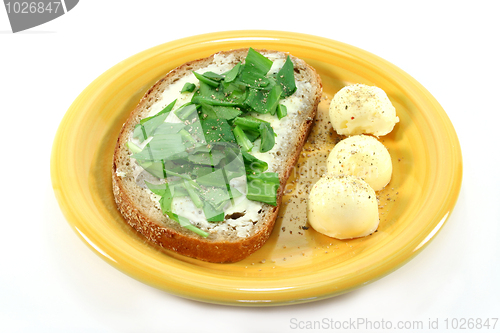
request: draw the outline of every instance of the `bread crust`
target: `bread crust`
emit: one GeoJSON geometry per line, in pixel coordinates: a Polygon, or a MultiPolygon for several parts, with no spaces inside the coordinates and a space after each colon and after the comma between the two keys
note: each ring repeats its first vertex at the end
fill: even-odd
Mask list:
{"type": "MultiPolygon", "coordinates": [[[[214,62],[214,54],[209,57],[188,62],[171,71],[162,78],[150,88],[133,111],[123,126],[116,145],[113,160],[112,184],[116,204],[125,221],[149,241],[166,249],[174,251],[180,254],[210,262],[225,263],[240,261],[260,248],[268,239],[273,229],[279,211],[286,182],[299,157],[302,148],[312,127],[313,122],[322,93],[322,85],[320,77],[313,68],[306,64],[303,60],[290,56],[294,64],[296,75],[307,75],[309,81],[313,87],[314,96],[310,96],[312,102],[308,110],[302,110],[304,120],[297,130],[297,138],[289,158],[280,173],[280,185],[277,195],[278,206],[274,207],[263,203],[262,224],[258,231],[248,237],[236,240],[231,240],[204,238],[182,227],[178,223],[163,216],[160,222],[158,216],[146,211],[137,204],[136,198],[127,187],[124,177],[118,175],[117,171],[122,164],[127,162],[130,152],[126,145],[129,135],[136,125],[145,114],[145,110],[154,103],[162,89],[193,70],[205,67],[214,62]]],[[[237,61],[244,59],[249,49],[238,49],[230,51],[220,52],[227,55],[232,54],[237,61]]],[[[256,50],[263,53],[282,53],[276,51],[264,50],[256,50]]]]}

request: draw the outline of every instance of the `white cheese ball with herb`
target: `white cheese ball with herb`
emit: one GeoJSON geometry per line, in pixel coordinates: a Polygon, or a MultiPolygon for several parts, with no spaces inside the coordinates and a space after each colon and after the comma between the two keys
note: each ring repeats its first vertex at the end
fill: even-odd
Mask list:
{"type": "Polygon", "coordinates": [[[338,134],[345,135],[371,134],[378,137],[390,133],[399,119],[396,115],[396,111],[385,92],[378,87],[361,84],[353,84],[345,87],[335,94],[331,102],[329,110],[330,118],[333,127],[338,134]]]}
{"type": "Polygon", "coordinates": [[[317,231],[330,237],[341,239],[348,239],[366,236],[371,234],[376,231],[379,223],[378,205],[375,192],[365,181],[353,176],[323,176],[313,186],[309,195],[307,210],[308,223],[317,231]]]}
{"type": "Polygon", "coordinates": [[[327,169],[329,174],[335,175],[339,175],[343,174],[356,176],[361,178],[365,181],[376,191],[383,189],[391,180],[392,172],[392,162],[391,157],[386,147],[374,137],[366,135],[356,135],[345,139],[336,144],[330,153],[327,160],[327,169]]]}

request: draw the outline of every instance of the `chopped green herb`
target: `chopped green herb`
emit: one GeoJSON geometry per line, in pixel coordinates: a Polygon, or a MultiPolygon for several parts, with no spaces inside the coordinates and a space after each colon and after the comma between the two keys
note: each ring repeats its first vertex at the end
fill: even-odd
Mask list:
{"type": "Polygon", "coordinates": [[[249,151],[253,148],[253,145],[241,128],[239,126],[235,126],[233,129],[234,135],[236,139],[236,141],[244,151],[248,152],[249,151]]]}
{"type": "Polygon", "coordinates": [[[262,202],[275,206],[277,205],[277,190],[280,184],[279,177],[277,173],[270,172],[261,173],[251,174],[247,175],[247,185],[248,183],[247,192],[247,198],[251,200],[262,202]]]}
{"type": "Polygon", "coordinates": [[[270,91],[268,96],[267,97],[266,104],[270,114],[275,115],[276,114],[276,110],[279,104],[279,101],[281,97],[282,91],[279,86],[274,86],[270,91]]]}
{"type": "Polygon", "coordinates": [[[280,120],[287,115],[287,109],[285,105],[281,104],[279,104],[277,108],[277,115],[279,120],[280,120]]]}
{"type": "Polygon", "coordinates": [[[210,187],[203,190],[202,189],[202,193],[204,200],[214,207],[214,208],[219,209],[226,205],[230,198],[230,196],[227,190],[227,188],[217,187],[210,187]]]}
{"type": "Polygon", "coordinates": [[[192,103],[204,105],[203,104],[214,106],[228,106],[241,107],[247,96],[246,92],[238,89],[235,89],[231,91],[226,93],[223,89],[218,89],[205,84],[200,83],[200,88],[195,92],[191,101],[192,103]]]}
{"type": "Polygon", "coordinates": [[[185,124],[181,123],[174,123],[164,122],[158,126],[154,132],[154,135],[170,134],[174,134],[180,132],[184,127],[185,129],[185,124]]]}
{"type": "Polygon", "coordinates": [[[261,114],[270,113],[274,115],[276,111],[276,108],[279,102],[281,94],[281,88],[278,86],[273,86],[272,90],[267,91],[250,88],[249,93],[244,103],[254,111],[261,114]]]}
{"type": "Polygon", "coordinates": [[[164,167],[162,161],[144,161],[138,160],[137,163],[149,173],[154,176],[160,179],[164,179],[166,178],[166,174],[164,171],[164,167]]]}
{"type": "Polygon", "coordinates": [[[203,209],[205,216],[209,222],[220,222],[224,221],[224,213],[222,209],[217,209],[207,202],[205,202],[203,208],[203,209]]]}
{"type": "Polygon", "coordinates": [[[249,130],[244,130],[245,133],[248,139],[253,143],[257,139],[260,137],[260,133],[259,131],[249,130]]]}
{"type": "Polygon", "coordinates": [[[258,74],[252,71],[248,71],[244,68],[238,81],[245,85],[251,88],[258,89],[256,90],[261,90],[265,89],[270,86],[271,82],[270,79],[260,74],[258,74]]]}
{"type": "Polygon", "coordinates": [[[211,166],[217,166],[224,157],[224,153],[218,150],[211,150],[213,151],[205,152],[199,152],[192,154],[188,155],[188,160],[196,164],[211,166]]]}
{"type": "Polygon", "coordinates": [[[238,146],[233,144],[234,145],[228,145],[224,150],[226,156],[224,162],[223,171],[225,178],[226,184],[229,184],[232,179],[238,177],[245,175],[245,167],[244,160],[242,155],[242,151],[240,150],[238,146]]]}
{"type": "Polygon", "coordinates": [[[149,190],[150,190],[155,194],[160,196],[164,196],[167,192],[169,190],[168,188],[168,184],[164,183],[165,184],[152,184],[146,181],[145,182],[145,183],[149,190]]]}
{"type": "Polygon", "coordinates": [[[162,193],[162,196],[159,202],[163,213],[166,214],[172,213],[172,206],[173,196],[168,185],[169,184],[165,184],[165,188],[162,193]]]}
{"type": "Polygon", "coordinates": [[[182,136],[175,134],[163,134],[159,135],[155,135],[152,139],[141,152],[132,155],[131,157],[140,160],[154,161],[167,160],[171,160],[186,157],[188,156],[184,145],[182,141],[182,136]]]}
{"type": "Polygon", "coordinates": [[[238,81],[243,84],[256,89],[264,89],[272,84],[269,78],[265,76],[271,68],[273,62],[261,54],[257,52],[252,48],[250,48],[246,57],[244,66],[240,73],[238,81]]]}
{"type": "Polygon", "coordinates": [[[213,143],[222,141],[229,142],[235,142],[235,140],[231,127],[225,119],[208,119],[204,120],[201,120],[201,123],[206,142],[209,143],[213,143]]]}
{"type": "Polygon", "coordinates": [[[289,56],[288,56],[283,67],[279,71],[276,78],[277,82],[282,89],[284,97],[287,97],[291,95],[296,91],[296,87],[294,75],[294,66],[289,56]]]}
{"type": "Polygon", "coordinates": [[[131,141],[128,141],[127,143],[127,147],[129,148],[131,152],[135,154],[136,153],[138,153],[142,151],[142,149],[131,141]]]}
{"type": "Polygon", "coordinates": [[[257,74],[264,75],[268,73],[272,66],[273,62],[252,48],[250,47],[246,58],[244,67],[243,72],[247,71],[248,72],[252,72],[257,74]]]}
{"type": "Polygon", "coordinates": [[[201,82],[213,87],[217,87],[219,86],[219,82],[218,81],[204,75],[197,73],[193,71],[193,73],[197,79],[201,82]]]}
{"type": "Polygon", "coordinates": [[[244,130],[248,130],[259,131],[260,125],[264,121],[254,117],[248,116],[244,117],[239,117],[234,120],[234,124],[239,126],[240,127],[244,130]]]}
{"type": "Polygon", "coordinates": [[[257,173],[261,173],[267,170],[269,165],[265,162],[246,152],[242,152],[242,154],[247,174],[252,173],[252,174],[257,173]]]}
{"type": "Polygon", "coordinates": [[[203,76],[210,79],[217,81],[220,81],[224,79],[224,76],[213,72],[212,71],[208,71],[208,72],[203,73],[203,76]]]}
{"type": "Polygon", "coordinates": [[[199,186],[194,182],[185,180],[184,183],[184,187],[188,193],[188,194],[195,205],[195,206],[199,208],[203,207],[203,203],[200,197],[197,192],[199,188],[199,186]]]}
{"type": "Polygon", "coordinates": [[[160,201],[159,201],[163,214],[168,215],[171,219],[176,221],[182,226],[192,231],[205,238],[210,234],[202,230],[191,224],[187,218],[178,215],[172,212],[172,207],[173,195],[167,183],[162,185],[163,186],[158,186],[146,183],[147,187],[152,186],[152,192],[162,193],[160,201]]]}
{"type": "Polygon", "coordinates": [[[141,122],[134,128],[133,137],[138,139],[141,142],[145,140],[150,136],[153,135],[154,131],[162,124],[163,124],[165,120],[175,104],[176,100],[175,101],[166,106],[164,109],[157,114],[151,117],[146,118],[141,120],[141,122]]]}
{"type": "Polygon", "coordinates": [[[181,88],[181,93],[192,92],[195,90],[196,86],[195,84],[191,83],[185,83],[182,89],[181,88]]]}
{"type": "Polygon", "coordinates": [[[215,114],[215,118],[221,118],[227,120],[231,120],[241,115],[242,113],[241,109],[237,108],[238,107],[228,106],[212,105],[205,103],[203,103],[203,110],[207,112],[207,109],[215,114]]]}
{"type": "Polygon", "coordinates": [[[212,172],[213,170],[212,166],[202,165],[194,165],[192,169],[192,173],[195,177],[199,177],[203,176],[212,172]]]}
{"type": "Polygon", "coordinates": [[[216,170],[203,176],[197,178],[197,183],[204,186],[217,187],[225,188],[226,184],[222,169],[218,169],[216,170]]]}
{"type": "Polygon", "coordinates": [[[175,111],[174,110],[174,114],[180,119],[183,120],[183,121],[188,119],[197,109],[197,106],[194,104],[189,103],[187,104],[182,106],[175,111]]]}
{"type": "Polygon", "coordinates": [[[157,114],[141,120],[134,130],[133,137],[141,143],[149,138],[147,144],[137,145],[130,141],[127,144],[138,164],[155,177],[167,180],[165,184],[153,184],[146,181],[146,186],[155,194],[161,196],[160,205],[163,213],[184,227],[204,237],[208,237],[208,233],[196,227],[184,216],[172,212],[172,202],[174,197],[189,198],[197,208],[202,209],[207,220],[211,222],[222,222],[225,217],[223,209],[242,193],[230,186],[230,181],[238,177],[247,176],[247,199],[276,205],[276,191],[280,184],[278,173],[266,172],[268,164],[247,152],[253,148],[255,141],[260,138],[259,152],[267,152],[275,146],[275,133],[270,123],[249,115],[253,112],[274,115],[281,119],[287,115],[287,108],[279,101],[289,96],[296,90],[293,64],[289,56],[277,75],[268,74],[273,62],[250,47],[244,63],[239,63],[226,73],[220,74],[208,71],[202,74],[193,71],[194,76],[199,80],[198,90],[195,83],[186,83],[180,93],[193,93],[190,103],[185,104],[172,112],[183,122],[179,123],[164,122],[177,101],[174,101],[157,114]]]}
{"type": "Polygon", "coordinates": [[[223,92],[223,99],[236,105],[243,107],[248,92],[246,86],[242,84],[238,80],[233,83],[223,83],[218,90],[223,92]]]}
{"type": "Polygon", "coordinates": [[[189,230],[194,232],[199,235],[206,238],[210,235],[209,233],[198,228],[190,223],[189,219],[187,219],[187,218],[171,212],[165,213],[167,215],[173,220],[177,222],[183,227],[189,230]]]}
{"type": "Polygon", "coordinates": [[[225,74],[224,82],[229,83],[235,80],[235,79],[240,73],[242,66],[241,62],[240,62],[229,71],[225,74]]]}
{"type": "Polygon", "coordinates": [[[187,131],[184,129],[182,129],[179,133],[184,141],[189,143],[194,144],[197,142],[195,138],[187,131]]]}
{"type": "Polygon", "coordinates": [[[261,144],[259,150],[261,152],[266,152],[270,150],[274,147],[275,143],[275,134],[272,128],[269,123],[262,123],[260,126],[259,131],[260,129],[261,144]]]}

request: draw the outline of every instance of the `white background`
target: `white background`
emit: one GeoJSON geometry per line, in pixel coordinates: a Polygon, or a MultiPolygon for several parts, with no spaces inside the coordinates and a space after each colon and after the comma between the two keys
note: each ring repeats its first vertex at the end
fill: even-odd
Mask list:
{"type": "Polygon", "coordinates": [[[1,174],[0,303],[0,332],[279,332],[298,331],[291,322],[330,319],[345,321],[363,318],[374,321],[421,321],[438,320],[442,329],[446,318],[500,318],[500,221],[499,132],[500,60],[498,6],[496,1],[453,2],[449,1],[345,1],[341,2],[313,1],[300,2],[272,1],[153,1],[83,0],[71,11],[56,20],[20,33],[12,34],[5,10],[0,7],[0,108],[2,124],[1,174]],[[464,169],[462,189],[452,216],[434,241],[420,254],[402,268],[378,281],[339,297],[302,305],[268,308],[241,308],[206,304],[176,297],[138,282],[110,266],[93,253],[74,233],[59,210],[50,182],[50,152],[56,130],[67,109],[83,89],[108,68],[145,49],[180,38],[210,32],[240,29],[261,29],[290,31],[318,35],[359,47],[386,59],[410,74],[429,90],[445,109],[457,132],[461,143],[464,169]]]}

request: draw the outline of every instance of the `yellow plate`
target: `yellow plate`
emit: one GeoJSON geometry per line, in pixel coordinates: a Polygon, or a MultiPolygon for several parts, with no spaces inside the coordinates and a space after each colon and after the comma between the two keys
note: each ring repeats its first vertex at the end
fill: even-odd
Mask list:
{"type": "MultiPolygon", "coordinates": [[[[312,301],[339,295],[378,279],[400,267],[425,247],[436,235],[450,215],[459,193],[462,174],[462,157],[457,136],[445,112],[427,90],[403,71],[379,57],[354,47],[327,39],[303,34],[271,31],[232,31],[195,36],[157,46],[126,59],[105,72],[87,87],[72,104],[59,127],[53,146],[51,161],[51,174],[54,191],[66,219],[83,241],[103,259],[121,271],[143,282],[176,295],[207,302],[237,305],[279,305],[312,301]],[[126,224],[115,207],[111,187],[111,164],[114,145],[122,124],[148,88],[170,70],[188,61],[206,56],[218,51],[250,46],[285,51],[305,60],[319,71],[324,84],[325,100],[321,103],[320,112],[325,112],[329,98],[346,84],[358,82],[377,86],[385,90],[396,108],[400,121],[392,133],[381,140],[391,151],[394,168],[393,178],[387,188],[379,194],[381,221],[378,232],[368,237],[347,241],[338,241],[316,233],[312,228],[305,230],[305,214],[290,216],[283,204],[279,219],[270,239],[261,249],[243,261],[232,264],[212,264],[188,258],[150,246],[126,224]]],[[[293,192],[284,201],[293,203],[293,192]]]]}

